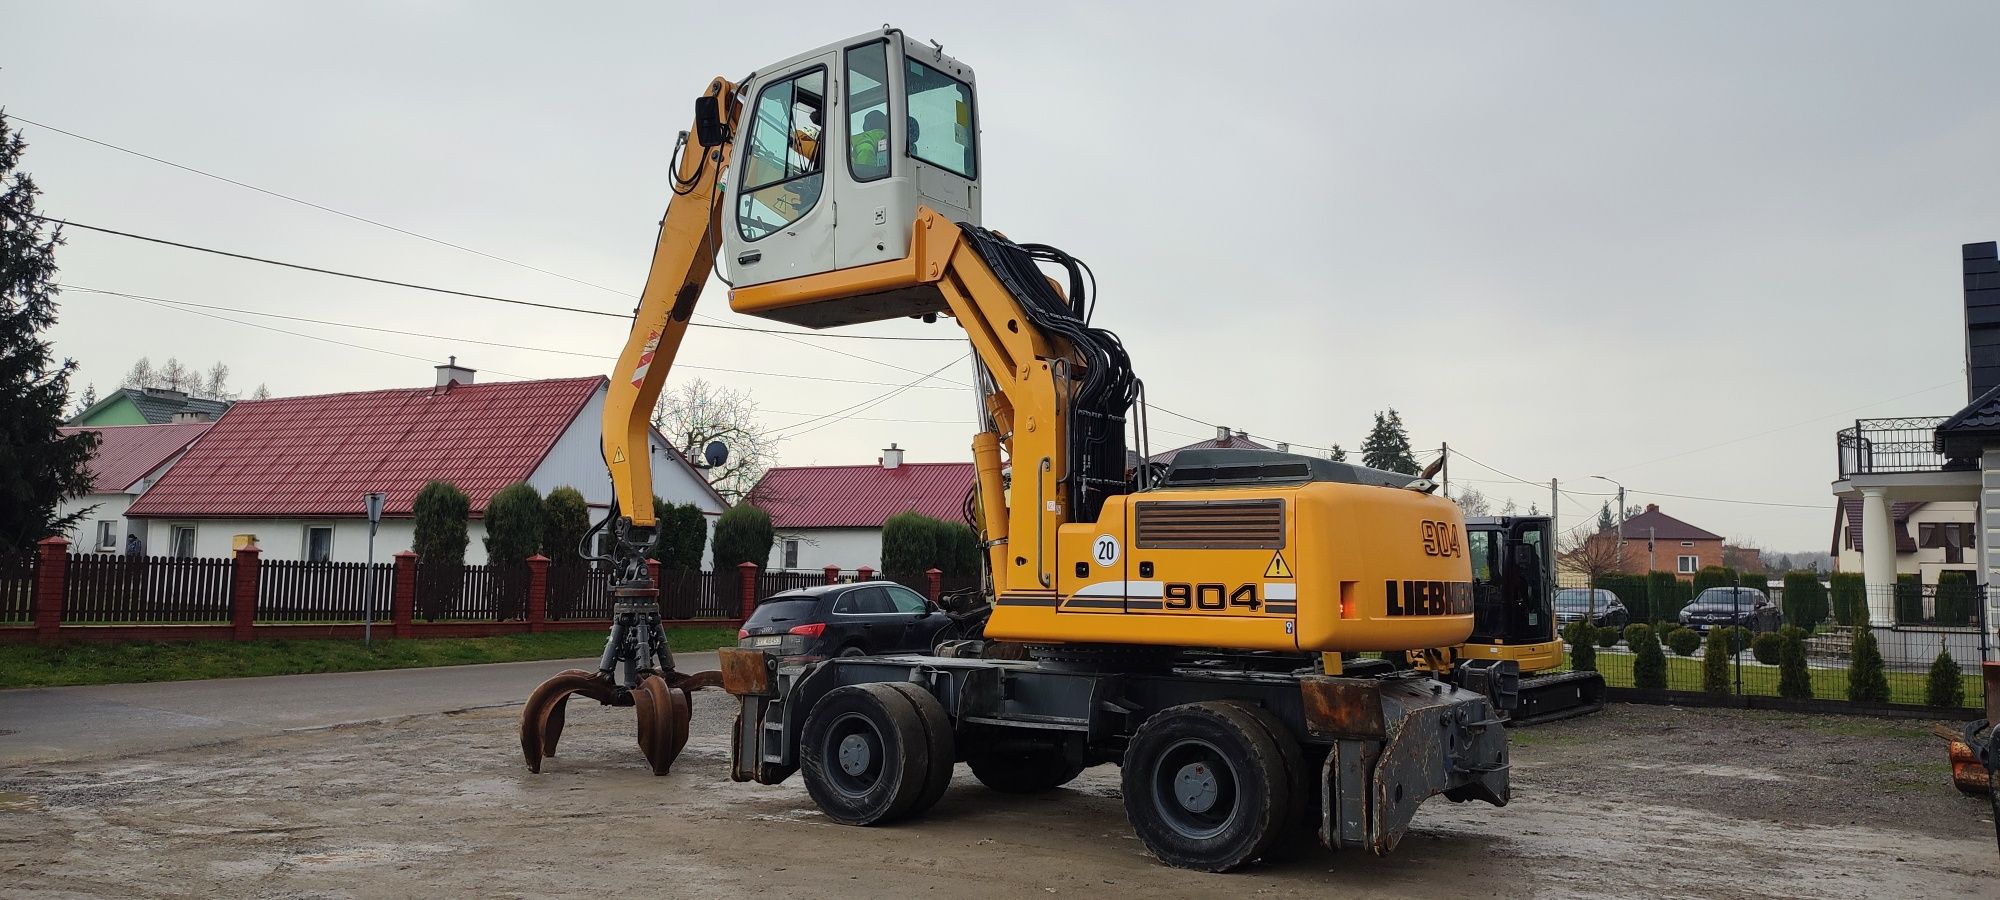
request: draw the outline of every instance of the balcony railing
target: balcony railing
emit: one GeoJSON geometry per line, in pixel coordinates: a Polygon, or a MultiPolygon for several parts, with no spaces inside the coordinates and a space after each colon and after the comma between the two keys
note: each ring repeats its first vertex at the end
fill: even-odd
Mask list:
{"type": "Polygon", "coordinates": [[[1839,471],[1841,478],[1862,474],[1922,473],[1975,469],[1978,462],[1974,459],[1950,459],[1939,451],[1934,430],[1950,417],[1938,416],[1855,420],[1855,425],[1837,432],[1839,471]]]}

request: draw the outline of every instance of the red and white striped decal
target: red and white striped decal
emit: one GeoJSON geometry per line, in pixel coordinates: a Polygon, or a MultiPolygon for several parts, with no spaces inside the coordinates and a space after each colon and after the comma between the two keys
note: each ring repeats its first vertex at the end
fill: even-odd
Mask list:
{"type": "Polygon", "coordinates": [[[660,332],[654,331],[649,334],[647,342],[640,356],[631,382],[633,386],[637,387],[641,385],[650,367],[660,340],[660,332]]]}

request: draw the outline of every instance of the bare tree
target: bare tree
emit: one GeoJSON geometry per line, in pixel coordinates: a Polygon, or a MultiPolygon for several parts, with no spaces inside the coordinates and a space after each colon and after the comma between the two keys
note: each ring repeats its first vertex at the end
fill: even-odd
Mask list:
{"type": "Polygon", "coordinates": [[[1568,574],[1585,576],[1593,586],[1602,576],[1624,572],[1623,550],[1615,533],[1595,532],[1578,529],[1565,533],[1559,541],[1557,562],[1559,571],[1568,574]]]}
{"type": "Polygon", "coordinates": [[[211,366],[204,377],[200,379],[200,386],[194,393],[211,399],[223,401],[235,401],[239,396],[230,391],[227,384],[230,370],[226,364],[218,361],[211,366]]]}
{"type": "Polygon", "coordinates": [[[1491,511],[1491,504],[1484,494],[1474,487],[1464,487],[1454,499],[1465,516],[1472,517],[1488,516],[1491,511]]]}
{"type": "Polygon", "coordinates": [[[269,399],[271,394],[266,384],[260,382],[251,395],[250,399],[259,401],[269,399]]]}
{"type": "Polygon", "coordinates": [[[664,391],[656,404],[650,421],[690,461],[701,462],[704,449],[710,442],[721,441],[729,450],[726,464],[707,471],[710,482],[719,494],[733,503],[744,497],[774,460],[777,438],[758,422],[756,401],[745,391],[692,378],[664,391]]]}
{"type": "Polygon", "coordinates": [[[120,385],[121,387],[141,389],[154,386],[156,382],[157,376],[148,357],[141,356],[128,371],[120,385]]]}
{"type": "Polygon", "coordinates": [[[157,386],[185,393],[192,393],[199,387],[200,377],[196,371],[185,366],[174,357],[170,357],[158,372],[157,386]]]}

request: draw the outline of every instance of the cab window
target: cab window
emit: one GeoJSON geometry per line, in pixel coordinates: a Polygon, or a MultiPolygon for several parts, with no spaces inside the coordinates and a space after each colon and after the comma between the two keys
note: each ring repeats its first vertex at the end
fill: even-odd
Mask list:
{"type": "Polygon", "coordinates": [[[909,60],[904,74],[908,113],[905,138],[908,155],[948,170],[969,179],[977,178],[971,87],[937,70],[916,60],[909,60]]]}
{"type": "Polygon", "coordinates": [[[755,241],[797,220],[815,205],[823,186],[821,140],[826,102],[824,86],[826,73],[823,66],[765,86],[759,93],[753,107],[748,147],[742,172],[737,221],[744,240],[755,241]]]}
{"type": "Polygon", "coordinates": [[[890,173],[891,148],[886,43],[877,42],[848,49],[846,53],[846,92],[848,155],[851,175],[856,182],[872,181],[887,177],[890,173]]]}

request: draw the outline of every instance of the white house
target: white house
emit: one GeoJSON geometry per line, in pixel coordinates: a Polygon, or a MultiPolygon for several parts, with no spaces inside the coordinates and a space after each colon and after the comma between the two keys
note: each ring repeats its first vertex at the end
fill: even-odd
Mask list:
{"type": "MultiPolygon", "coordinates": [[[[566,485],[581,491],[596,521],[602,519],[613,496],[600,450],[601,417],[609,383],[602,376],[475,384],[473,371],[454,362],[437,368],[435,386],[238,402],[133,504],[126,514],[151,554],[208,557],[229,555],[241,536],[254,536],[266,559],[364,560],[369,545],[363,495],[380,490],[388,498],[374,547],[377,562],[413,545],[412,503],[417,492],[432,480],[450,482],[468,495],[471,506],[467,563],[485,562],[483,513],[494,492],[523,480],[544,494],[566,485]]],[[[655,432],[652,448],[653,493],[670,503],[694,503],[712,522],[727,505],[677,451],[655,432]]]]}
{"type": "Polygon", "coordinates": [[[92,479],[91,491],[82,497],[59,502],[56,515],[64,517],[89,510],[69,535],[73,552],[122,552],[128,530],[125,516],[129,507],[211,426],[207,422],[185,424],[127,425],[60,429],[65,435],[86,431],[97,433],[99,442],[89,466],[92,479]]]}
{"type": "MultiPolygon", "coordinates": [[[[1895,562],[1897,575],[1919,575],[1923,584],[1936,584],[1941,571],[1964,571],[1977,580],[1978,558],[1977,503],[1972,501],[1908,501],[1889,504],[1893,536],[1896,546],[1895,562]]],[[[1843,497],[1836,511],[1833,548],[1837,572],[1863,572],[1864,530],[1862,526],[1864,511],[1861,499],[1843,497]]]]}
{"type": "Polygon", "coordinates": [[[777,536],[767,568],[776,571],[818,571],[831,564],[845,570],[881,567],[881,530],[888,517],[911,510],[948,521],[960,521],[964,501],[973,483],[974,469],[971,462],[904,463],[902,450],[892,445],[874,465],[783,467],[768,470],[749,494],[749,501],[769,512],[777,536]]]}

